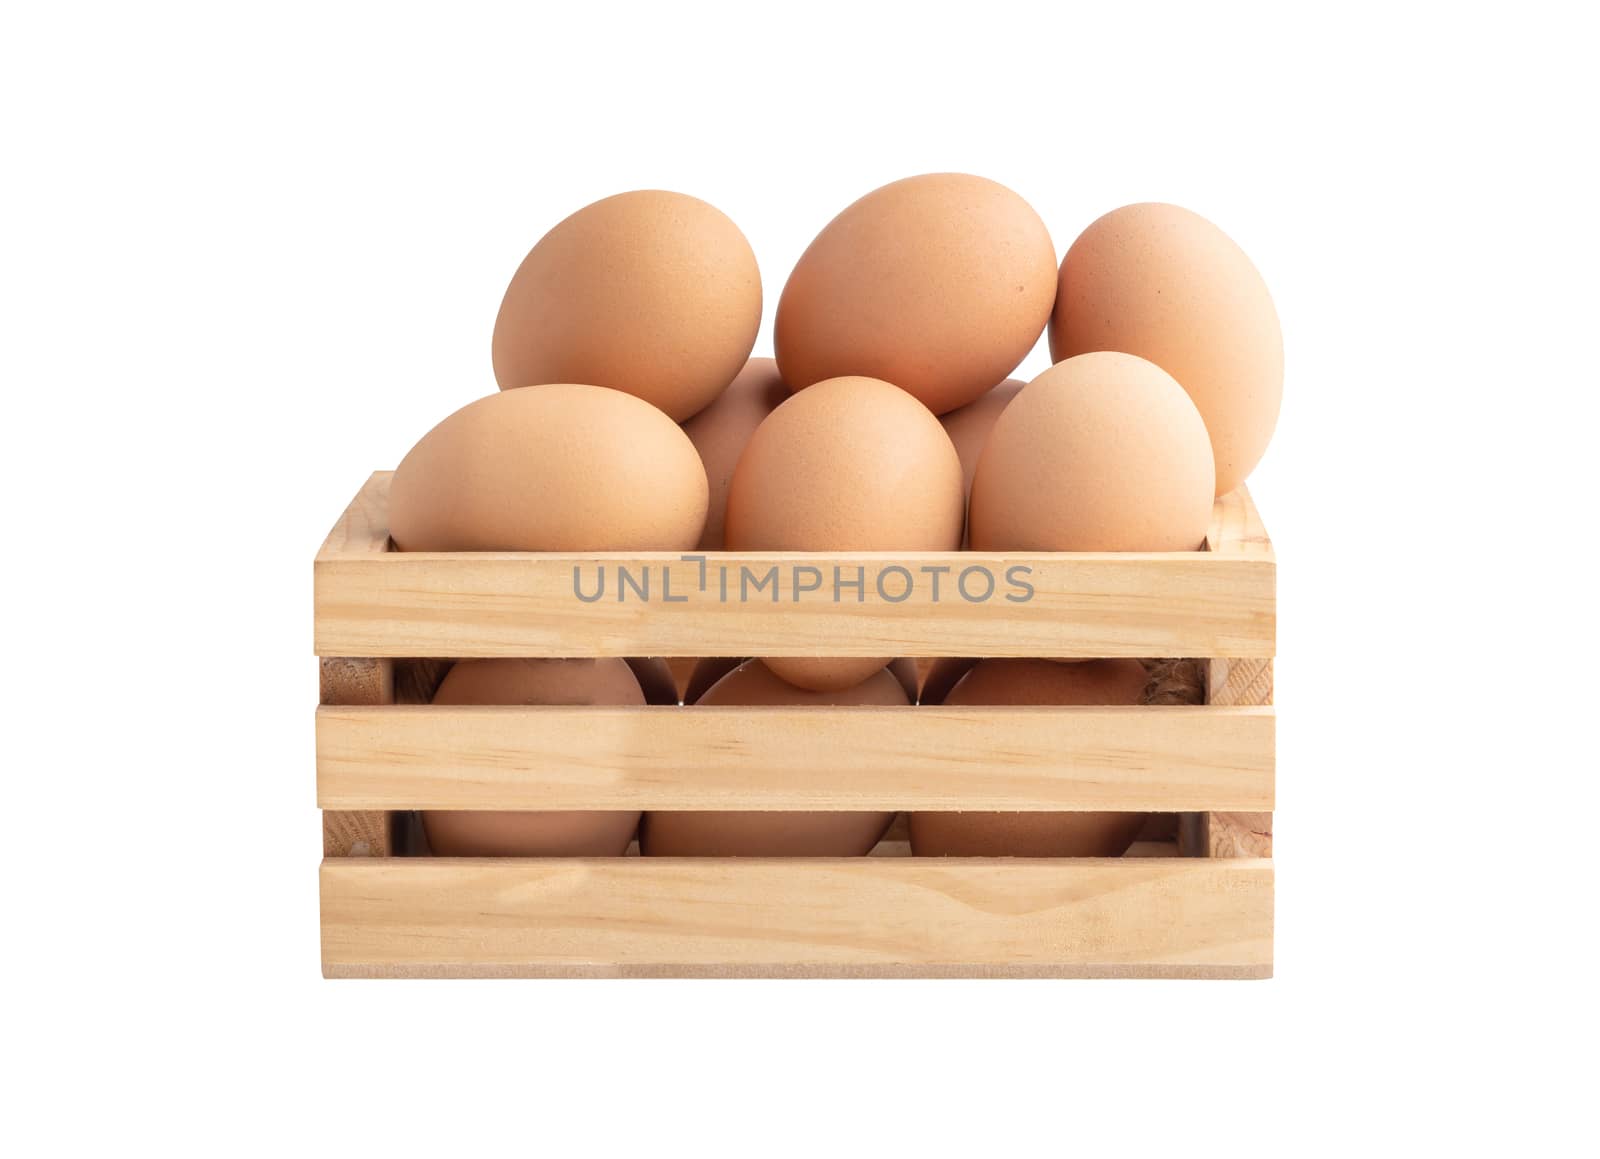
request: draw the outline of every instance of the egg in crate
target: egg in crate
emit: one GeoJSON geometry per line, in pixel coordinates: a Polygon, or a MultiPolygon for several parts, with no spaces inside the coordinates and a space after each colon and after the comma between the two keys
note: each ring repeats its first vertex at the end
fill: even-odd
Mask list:
{"type": "Polygon", "coordinates": [[[1191,396],[1210,434],[1215,462],[1215,494],[1223,495],[1241,484],[1265,452],[1281,407],[1284,361],[1280,323],[1265,283],[1245,252],[1210,221],[1186,209],[1169,204],[1147,203],[1121,207],[1093,222],[1073,243],[1061,264],[1049,336],[1052,358],[1060,362],[1091,351],[1120,351],[1144,357],[1172,375],[1191,396]]]}
{"type": "MultiPolygon", "coordinates": [[[[640,812],[598,811],[429,811],[422,812],[422,824],[432,852],[438,856],[619,856],[626,850],[638,827],[640,812]]],[[[645,697],[627,662],[619,659],[485,659],[460,661],[453,666],[433,696],[434,705],[645,705],[645,697]]]]}
{"type": "Polygon", "coordinates": [[[683,428],[699,453],[707,476],[709,489],[708,515],[698,551],[722,550],[728,490],[739,458],[759,424],[790,395],[777,372],[775,361],[769,358],[752,358],[717,399],[683,424],[683,428]]]}
{"type": "MultiPolygon", "coordinates": [[[[908,817],[912,853],[919,856],[1116,857],[1127,851],[1147,819],[1144,814],[1105,812],[913,812],[908,817]]],[[[1148,678],[1144,665],[1133,659],[1094,660],[1067,664],[1049,660],[987,659],[978,662],[942,699],[946,706],[1043,705],[1136,705],[1142,702],[1148,678]]]]}
{"type": "Polygon", "coordinates": [[[625,662],[638,682],[648,705],[675,705],[680,703],[677,682],[671,667],[666,659],[658,657],[628,658],[625,662]]]}
{"type": "Polygon", "coordinates": [[[1210,438],[1195,404],[1171,375],[1143,358],[1116,352],[1094,352],[1055,364],[1024,387],[996,419],[975,469],[968,515],[969,540],[973,550],[1144,552],[1197,550],[1205,539],[1213,507],[1215,479],[1210,438]]]}
{"type": "MultiPolygon", "coordinates": [[[[1025,384],[1019,379],[1007,379],[972,402],[939,417],[942,424],[956,449],[962,466],[964,494],[969,497],[978,460],[995,422],[1004,409],[1025,384]]],[[[965,533],[962,547],[968,546],[965,533]]]]}
{"type": "Polygon", "coordinates": [[[690,438],[660,410],[629,394],[589,384],[546,384],[507,391],[478,400],[452,414],[421,439],[400,464],[390,486],[391,538],[403,551],[686,551],[698,543],[705,521],[709,494],[705,472],[690,438]]]}
{"type": "MultiPolygon", "coordinates": [[[[749,658],[708,657],[697,660],[690,671],[683,696],[683,703],[692,705],[697,702],[716,682],[742,664],[749,658]]],[[[916,702],[920,679],[917,663],[909,658],[898,658],[889,662],[887,669],[902,686],[909,702],[916,702]]]]}
{"type": "Polygon", "coordinates": [[[675,192],[644,190],[618,194],[581,209],[551,229],[525,257],[507,289],[493,331],[493,362],[496,381],[505,389],[552,382],[588,383],[628,392],[656,406],[678,422],[690,417],[715,399],[742,368],[753,347],[762,316],[762,287],[754,251],[733,221],[705,201],[675,192]]]}
{"type": "MultiPolygon", "coordinates": [[[[944,551],[959,548],[963,523],[961,468],[955,449],[936,418],[910,394],[882,380],[853,376],[822,381],[790,397],[759,425],[741,456],[730,484],[725,532],[726,547],[733,551],[944,551]]],[[[891,659],[807,657],[770,658],[766,662],[785,680],[811,691],[836,691],[856,686],[891,659]]]]}
{"type": "MultiPolygon", "coordinates": [[[[665,811],[645,813],[640,830],[640,850],[645,856],[854,856],[867,854],[886,832],[893,815],[887,812],[705,811],[665,811]]],[[[912,702],[900,681],[886,669],[880,669],[854,687],[827,693],[801,690],[781,679],[758,660],[746,661],[717,681],[700,699],[697,707],[783,705],[806,706],[868,705],[907,706],[912,702]]],[[[760,768],[751,769],[751,777],[760,777],[760,768]]]]}
{"type": "Polygon", "coordinates": [[[969,403],[1008,376],[1029,352],[1046,326],[1056,294],[1057,266],[1052,240],[1039,215],[1017,193],[991,180],[967,174],[941,173],[909,177],[875,190],[846,208],[821,231],[796,264],[781,294],[775,321],[775,354],[781,374],[792,390],[810,389],[816,382],[847,375],[871,376],[899,385],[938,415],[969,403]]]}

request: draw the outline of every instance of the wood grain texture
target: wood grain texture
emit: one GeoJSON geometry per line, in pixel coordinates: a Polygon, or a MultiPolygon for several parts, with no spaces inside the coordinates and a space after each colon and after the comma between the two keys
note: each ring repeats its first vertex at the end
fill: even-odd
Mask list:
{"type": "Polygon", "coordinates": [[[321,879],[324,974],[331,977],[769,976],[1188,977],[1257,978],[1271,976],[1272,864],[1252,860],[942,859],[870,857],[850,859],[324,860],[321,879]]]}
{"type": "Polygon", "coordinates": [[[1212,812],[1207,814],[1207,856],[1215,858],[1271,858],[1273,853],[1273,814],[1269,812],[1212,812]]]}
{"type": "MultiPolygon", "coordinates": [[[[325,705],[348,705],[375,706],[392,704],[394,697],[394,671],[390,661],[375,659],[325,658],[320,661],[320,702],[325,705]]],[[[396,852],[396,829],[392,815],[386,809],[370,810],[327,810],[322,815],[324,857],[390,857],[396,852]]]]}
{"type": "MultiPolygon", "coordinates": [[[[1204,813],[1202,828],[1190,841],[1198,841],[1204,856],[1220,858],[1268,858],[1272,856],[1273,817],[1270,811],[1223,811],[1204,813]]],[[[1246,659],[1220,658],[1209,661],[1207,675],[1208,703],[1215,706],[1269,706],[1273,704],[1273,661],[1269,659],[1246,659]]]]}
{"type": "Polygon", "coordinates": [[[1207,536],[1206,549],[1211,553],[1262,559],[1273,558],[1273,548],[1260,515],[1247,488],[1241,486],[1216,500],[1207,536]]]}
{"type": "Polygon", "coordinates": [[[316,729],[319,803],[326,809],[759,809],[854,810],[941,809],[1175,811],[1200,809],[1261,810],[1273,805],[1272,709],[1198,707],[754,707],[453,707],[319,708],[316,729]]]}
{"type": "Polygon", "coordinates": [[[1221,658],[1208,661],[1207,670],[1207,703],[1218,706],[1270,705],[1274,703],[1273,661],[1269,659],[1235,659],[1221,658]]]}
{"type": "Polygon", "coordinates": [[[407,553],[373,549],[389,542],[383,527],[389,474],[374,475],[324,545],[315,565],[316,651],[323,655],[494,657],[777,655],[896,656],[980,655],[1066,657],[1269,656],[1274,652],[1274,560],[1235,553],[809,553],[713,554],[407,553]],[[618,566],[638,580],[647,574],[651,598],[617,599],[618,566]],[[610,578],[604,599],[586,603],[575,595],[575,569],[589,595],[602,566],[610,578]],[[814,568],[824,591],[794,598],[796,568],[814,568]],[[1032,597],[1017,603],[1005,597],[1023,592],[1006,579],[1012,568],[1025,568],[1032,597]],[[975,568],[969,587],[974,598],[988,590],[985,573],[996,583],[989,599],[972,602],[959,595],[959,576],[975,568]],[[739,601],[744,574],[763,582],[776,567],[776,582],[739,601]],[[850,587],[833,600],[835,568],[847,579],[861,578],[863,599],[850,587]],[[911,587],[909,596],[897,603],[878,594],[880,577],[892,597],[911,587]],[[932,574],[924,569],[942,569],[936,600],[932,574]],[[730,577],[726,602],[720,577],[730,577]]]}
{"type": "Polygon", "coordinates": [[[391,548],[387,514],[389,489],[393,471],[374,472],[348,505],[325,539],[316,557],[317,562],[335,559],[357,559],[387,553],[391,548]]]}

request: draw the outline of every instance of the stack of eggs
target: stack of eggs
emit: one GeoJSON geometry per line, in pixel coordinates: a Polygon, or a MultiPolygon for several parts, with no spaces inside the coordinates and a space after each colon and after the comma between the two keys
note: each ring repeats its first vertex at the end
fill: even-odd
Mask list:
{"type": "MultiPolygon", "coordinates": [[[[764,306],[756,257],[739,228],[715,207],[683,194],[642,190],[601,200],[557,224],[528,254],[509,285],[494,329],[493,364],[501,392],[468,405],[431,430],[400,463],[391,490],[391,533],[399,550],[484,551],[1170,551],[1200,548],[1215,498],[1241,483],[1263,454],[1278,416],[1283,370],[1279,324],[1266,288],[1245,253],[1202,217],[1168,204],[1127,205],[1090,224],[1059,264],[1041,217],[1012,190],[977,176],[938,173],[899,180],[851,204],[820,232],[790,275],[777,308],[774,359],[751,357],[764,306]],[[1008,378],[1048,327],[1053,366],[1027,384],[1008,378]]],[[[886,813],[430,813],[423,819],[434,852],[461,855],[619,855],[637,835],[644,855],[864,855],[890,824],[886,813]]],[[[775,657],[701,662],[683,700],[688,705],[906,705],[919,702],[915,668],[902,660],[775,657]]],[[[676,704],[678,692],[659,661],[461,660],[438,688],[436,704],[676,704]]],[[[921,689],[922,704],[1139,704],[1147,675],[1138,661],[987,661],[937,664],[921,689]]],[[[935,813],[911,816],[912,852],[937,855],[1119,855],[1132,841],[1142,819],[1120,814],[935,813]]]]}

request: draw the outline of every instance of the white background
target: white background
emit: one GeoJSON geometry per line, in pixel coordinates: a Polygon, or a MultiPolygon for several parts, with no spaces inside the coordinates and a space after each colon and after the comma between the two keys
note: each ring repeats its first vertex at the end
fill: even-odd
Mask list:
{"type": "Polygon", "coordinates": [[[1594,67],[1584,34],[1554,6],[1514,5],[1495,18],[1406,6],[907,6],[809,3],[691,6],[7,5],[0,41],[5,176],[0,188],[6,543],[6,953],[10,1131],[39,1131],[34,1149],[136,1139],[186,1152],[261,1144],[304,1152],[744,1154],[1280,1153],[1576,1144],[1578,1096],[1592,1093],[1595,776],[1593,709],[1597,266],[1594,67]],[[1267,983],[324,983],[318,973],[312,749],[311,555],[346,499],[448,411],[493,390],[488,339],[502,288],[524,252],[554,221],[600,195],[650,185],[698,194],[739,222],[763,263],[768,322],[788,269],[815,231],[850,200],[890,179],[947,168],[993,176],[1032,201],[1062,250],[1097,214],[1132,200],[1169,199],[1206,214],[1246,248],[1276,294],[1290,363],[1281,425],[1253,484],[1281,560],[1277,979],[1267,983]]]}

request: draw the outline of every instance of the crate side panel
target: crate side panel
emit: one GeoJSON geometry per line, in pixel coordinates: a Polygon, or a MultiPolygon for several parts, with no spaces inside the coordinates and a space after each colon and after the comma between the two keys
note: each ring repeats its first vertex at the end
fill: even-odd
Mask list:
{"type": "MultiPolygon", "coordinates": [[[[317,653],[398,657],[745,656],[1044,656],[1048,657],[1271,656],[1275,646],[1274,561],[1195,552],[1143,555],[934,553],[923,555],[780,554],[761,556],[716,555],[703,565],[694,557],[658,554],[619,557],[483,553],[468,555],[400,553],[318,559],[315,576],[317,653]],[[851,588],[836,602],[832,586],[795,597],[795,588],[835,569],[862,578],[862,599],[851,588]],[[997,580],[992,594],[980,601],[961,598],[954,574],[974,566],[997,580]],[[1027,598],[1001,578],[1015,568],[1027,568],[1027,598]],[[740,588],[746,573],[769,582],[757,592],[740,588]],[[922,569],[946,569],[937,594],[922,569]],[[902,600],[906,587],[902,572],[920,575],[902,600]],[[619,567],[637,582],[619,588],[619,567]],[[732,577],[724,598],[720,574],[732,577]]],[[[973,595],[990,591],[987,580],[974,582],[973,595]]]]}
{"type": "Polygon", "coordinates": [[[1271,709],[1186,707],[668,708],[432,706],[372,709],[324,708],[317,713],[318,800],[329,809],[887,809],[1102,810],[1163,813],[1202,809],[1259,810],[1272,808],[1274,720],[1271,709]]]}
{"type": "MultiPolygon", "coordinates": [[[[1201,847],[1205,856],[1227,858],[1250,858],[1271,857],[1273,848],[1273,816],[1270,808],[1261,810],[1213,810],[1202,815],[1201,847]]],[[[1215,706],[1271,706],[1274,702],[1274,665],[1271,659],[1220,658],[1209,661],[1207,676],[1207,702],[1215,706]]]]}
{"type": "Polygon", "coordinates": [[[322,873],[323,970],[331,976],[789,975],[810,976],[1267,976],[1271,970],[1272,870],[1270,861],[1177,859],[1068,860],[871,858],[796,860],[617,859],[324,861],[322,873]]]}
{"type": "MultiPolygon", "coordinates": [[[[327,809],[322,814],[323,850],[325,857],[389,857],[397,852],[396,818],[386,807],[380,805],[351,809],[327,809]]],[[[392,705],[395,699],[395,666],[386,659],[329,657],[319,660],[319,691],[321,704],[370,707],[392,705]]]]}

